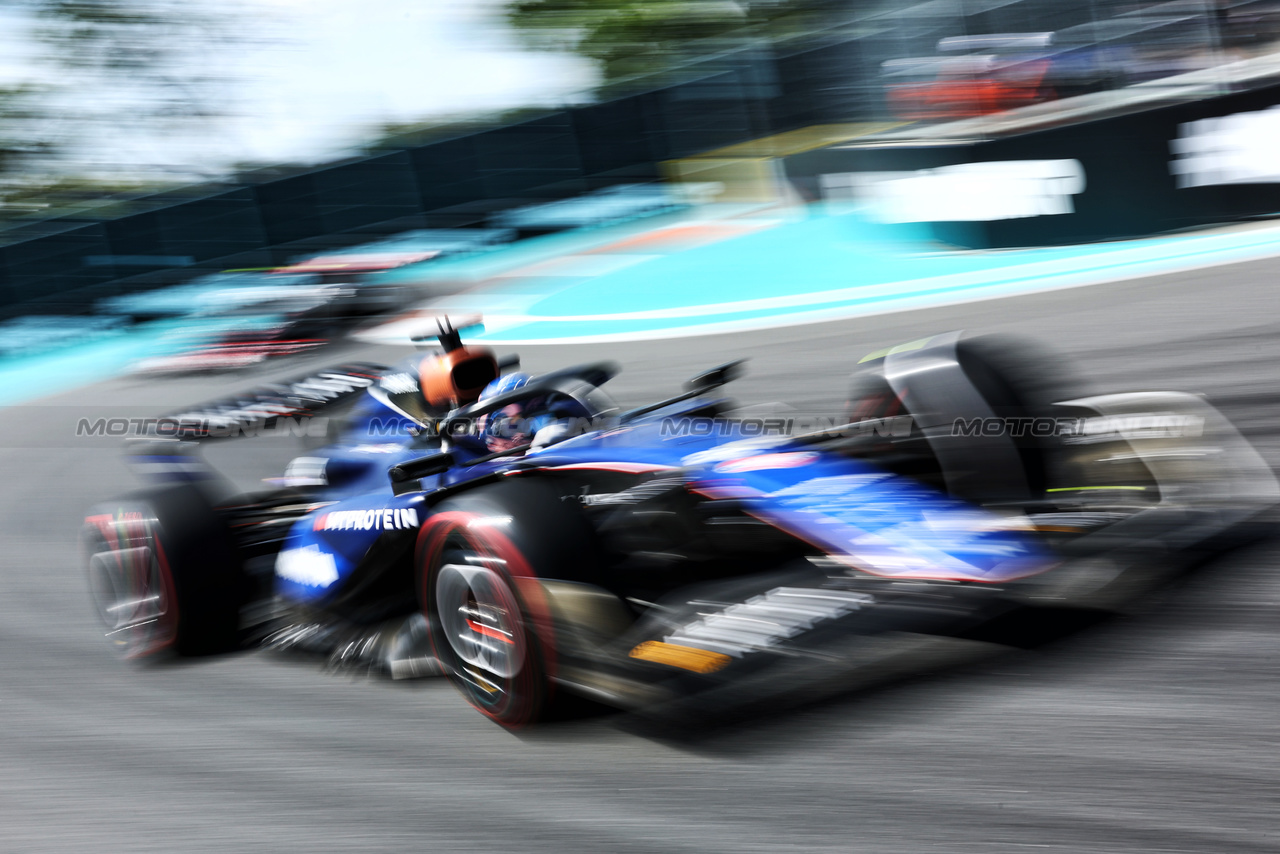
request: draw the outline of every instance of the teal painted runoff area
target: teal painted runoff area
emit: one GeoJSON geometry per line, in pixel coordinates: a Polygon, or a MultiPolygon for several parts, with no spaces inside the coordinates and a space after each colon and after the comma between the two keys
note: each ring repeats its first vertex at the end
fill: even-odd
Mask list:
{"type": "MultiPolygon", "coordinates": [[[[959,251],[930,241],[927,226],[873,224],[853,214],[828,215],[815,207],[803,218],[751,210],[721,221],[744,225],[732,237],[670,253],[620,246],[614,255],[609,244],[658,227],[682,224],[678,218],[660,217],[638,228],[570,233],[529,241],[434,266],[429,262],[412,270],[429,291],[429,279],[468,279],[474,286],[435,303],[452,312],[483,311],[487,328],[467,337],[497,343],[582,342],[655,338],[752,329],[898,311],[1153,275],[1184,269],[1280,255],[1280,224],[1257,224],[1172,236],[1080,246],[991,251],[959,251]],[[560,275],[521,276],[522,267],[567,260],[560,275]]],[[[45,354],[0,359],[0,405],[10,405],[121,374],[140,359],[177,351],[190,340],[191,319],[176,319],[145,324],[45,354]]]]}
{"type": "MultiPolygon", "coordinates": [[[[561,282],[540,295],[526,295],[516,311],[502,312],[502,302],[483,290],[470,294],[478,309],[488,308],[486,331],[477,340],[520,342],[621,339],[694,334],[873,314],[1090,284],[1280,254],[1280,231],[1275,227],[1243,227],[1191,234],[1077,246],[991,251],[956,251],[925,241],[923,232],[908,226],[877,226],[851,215],[817,215],[677,253],[653,256],[617,270],[561,282]]],[[[454,311],[466,308],[465,299],[449,301],[454,311]]]]}

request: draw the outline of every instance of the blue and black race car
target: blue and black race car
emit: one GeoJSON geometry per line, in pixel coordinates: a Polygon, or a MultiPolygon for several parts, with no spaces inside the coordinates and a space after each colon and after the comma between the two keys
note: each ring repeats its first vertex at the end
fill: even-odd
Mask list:
{"type": "Polygon", "coordinates": [[[717,390],[738,375],[739,362],[706,371],[669,399],[624,412],[604,393],[615,364],[588,364],[531,377],[506,375],[494,354],[444,327],[438,351],[402,368],[350,365],[172,418],[132,452],[134,465],[154,485],[89,513],[84,535],[91,588],[110,640],[129,658],[217,653],[252,645],[317,652],[336,664],[405,677],[446,674],[474,707],[504,726],[520,727],[553,713],[561,698],[578,696],[641,712],[679,717],[719,713],[877,677],[902,662],[935,662],[958,651],[1016,642],[1051,614],[1115,609],[1242,536],[1280,497],[1271,469],[1221,415],[1201,398],[1169,392],[1080,397],[1046,384],[1023,353],[951,332],[868,355],[858,364],[843,416],[826,429],[786,436],[739,417],[717,390]],[[351,404],[339,442],[295,460],[269,490],[237,496],[198,455],[202,440],[242,427],[310,417],[343,400],[351,404]]]}

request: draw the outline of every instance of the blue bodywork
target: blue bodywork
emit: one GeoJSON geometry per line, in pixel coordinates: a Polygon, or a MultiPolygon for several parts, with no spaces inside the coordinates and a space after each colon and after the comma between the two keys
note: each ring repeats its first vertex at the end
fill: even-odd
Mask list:
{"type": "Polygon", "coordinates": [[[426,497],[429,493],[520,468],[562,473],[610,472],[639,477],[680,475],[693,492],[707,499],[732,501],[749,514],[867,572],[892,577],[999,583],[1043,571],[1053,565],[1050,557],[1023,534],[1003,524],[1001,517],[870,465],[791,438],[745,435],[738,423],[688,417],[707,401],[696,399],[656,410],[621,426],[608,426],[523,455],[477,461],[485,449],[455,442],[450,449],[458,464],[448,471],[422,478],[421,489],[395,496],[387,474],[392,467],[440,450],[440,439],[411,436],[419,425],[381,396],[366,393],[355,407],[341,442],[295,461],[289,470],[293,479],[316,478],[324,505],[293,525],[277,560],[277,593],[289,601],[319,605],[340,590],[384,533],[416,531],[431,513],[426,497]]]}

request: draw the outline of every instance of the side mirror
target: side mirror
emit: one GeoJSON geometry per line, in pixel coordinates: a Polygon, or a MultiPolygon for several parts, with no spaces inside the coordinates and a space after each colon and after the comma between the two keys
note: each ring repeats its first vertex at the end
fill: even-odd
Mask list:
{"type": "Polygon", "coordinates": [[[659,402],[627,411],[618,416],[623,423],[671,405],[685,401],[726,384],[744,374],[742,366],[746,360],[740,359],[719,366],[703,372],[686,381],[683,393],[659,402]]]}
{"type": "Polygon", "coordinates": [[[698,392],[707,391],[724,385],[741,377],[745,372],[743,366],[746,360],[740,359],[707,370],[687,380],[684,385],[685,390],[691,392],[698,392]]]}
{"type": "Polygon", "coordinates": [[[447,452],[439,452],[396,465],[389,469],[388,474],[393,484],[416,480],[434,474],[438,474],[448,470],[454,466],[454,460],[451,454],[447,452]]]}

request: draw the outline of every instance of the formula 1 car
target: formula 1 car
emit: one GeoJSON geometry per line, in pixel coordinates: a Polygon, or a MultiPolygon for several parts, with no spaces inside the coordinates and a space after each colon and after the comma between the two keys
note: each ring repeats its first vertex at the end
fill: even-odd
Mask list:
{"type": "Polygon", "coordinates": [[[258,365],[270,360],[309,352],[339,340],[366,319],[365,307],[348,293],[350,288],[337,285],[297,285],[274,288],[279,294],[276,299],[264,300],[223,313],[204,317],[208,328],[202,331],[198,322],[185,332],[186,346],[180,352],[143,359],[132,367],[134,374],[157,375],[236,370],[258,365]]]}
{"type": "Polygon", "coordinates": [[[935,661],[950,647],[1012,642],[1008,628],[1063,609],[1113,609],[1230,543],[1280,497],[1276,480],[1260,457],[1214,408],[1200,398],[1171,392],[1074,397],[1044,382],[1024,353],[952,332],[871,354],[857,365],[845,414],[829,428],[798,435],[730,415],[732,404],[714,393],[741,370],[734,362],[697,375],[678,396],[622,412],[601,389],[618,368],[602,362],[559,370],[480,399],[501,369],[493,354],[444,329],[436,352],[411,369],[348,366],[169,419],[169,439],[141,442],[132,459],[158,485],[90,512],[84,536],[93,596],[112,642],[128,657],[215,653],[251,645],[322,653],[334,666],[367,668],[399,678],[445,673],[475,708],[504,726],[519,727],[554,713],[559,698],[577,696],[649,714],[702,717],[870,678],[901,662],[935,661]],[[232,496],[197,453],[203,439],[316,414],[339,399],[351,408],[342,442],[293,461],[268,492],[232,496]],[[515,412],[526,421],[497,447],[490,441],[515,412]]]}

